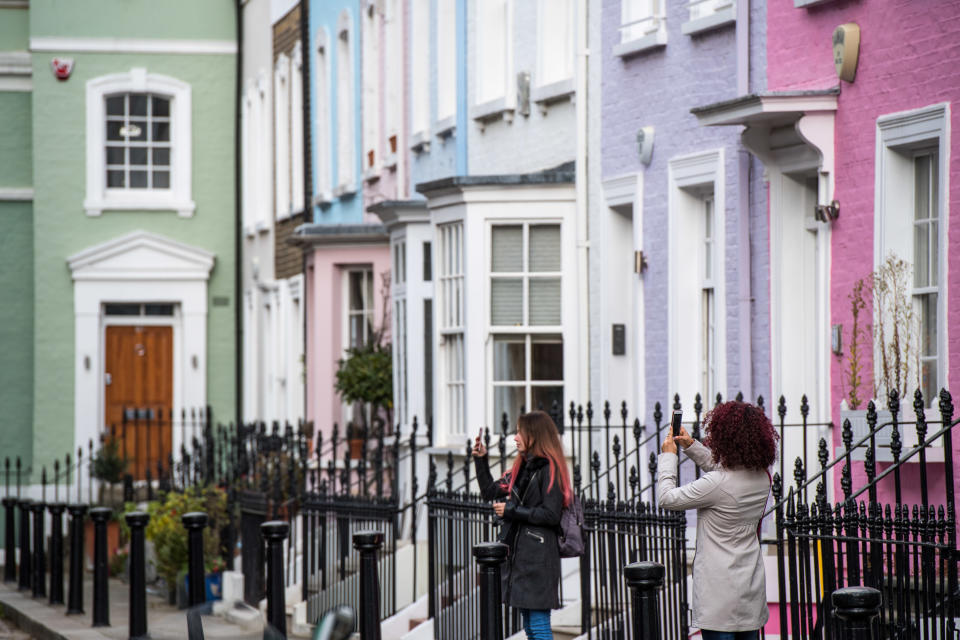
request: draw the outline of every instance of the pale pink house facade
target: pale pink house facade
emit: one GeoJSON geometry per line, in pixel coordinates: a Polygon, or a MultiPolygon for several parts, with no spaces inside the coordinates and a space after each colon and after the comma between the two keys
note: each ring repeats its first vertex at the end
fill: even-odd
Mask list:
{"type": "MultiPolygon", "coordinates": [[[[919,386],[927,398],[928,420],[939,419],[934,393],[960,379],[960,281],[955,274],[960,273],[960,138],[957,134],[960,85],[960,2],[915,3],[868,0],[860,3],[794,0],[768,3],[768,86],[771,92],[828,95],[835,86],[835,106],[819,112],[824,126],[820,134],[826,148],[821,150],[820,181],[826,172],[828,185],[820,185],[821,204],[838,203],[838,212],[823,210],[828,237],[827,304],[831,336],[828,376],[834,448],[841,448],[841,402],[849,399],[848,353],[853,319],[849,297],[855,282],[873,271],[892,253],[913,266],[907,290],[919,324],[919,364],[911,371],[910,397],[901,400],[902,420],[914,421],[913,389],[919,386]],[[846,58],[859,54],[852,82],[838,78],[833,45],[842,46],[834,34],[842,24],[859,26],[859,51],[849,46],[853,28],[845,30],[846,58]]],[[[904,503],[919,503],[919,466],[908,463],[903,471],[904,503]]],[[[930,478],[931,501],[943,501],[943,475],[935,470],[930,478]]],[[[866,347],[864,398],[873,396],[871,349],[866,347]]],[[[913,424],[903,428],[905,453],[916,440],[913,424]]],[[[881,501],[893,501],[891,482],[880,484],[881,501]]],[[[864,484],[863,465],[854,465],[854,489],[864,484]]],[[[878,473],[884,469],[889,456],[881,455],[878,473]]],[[[838,473],[834,482],[835,496],[841,496],[838,473]]],[[[960,443],[954,440],[954,461],[960,443]]]]}

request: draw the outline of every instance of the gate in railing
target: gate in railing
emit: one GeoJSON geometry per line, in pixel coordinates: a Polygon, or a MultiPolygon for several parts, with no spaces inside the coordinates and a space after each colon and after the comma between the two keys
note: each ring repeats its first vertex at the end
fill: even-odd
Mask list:
{"type": "Polygon", "coordinates": [[[942,390],[939,397],[940,420],[927,422],[924,400],[918,390],[914,398],[914,420],[905,423],[895,391],[886,402],[891,420],[878,424],[876,407],[871,402],[866,413],[868,433],[855,442],[849,420],[842,427],[843,452],[828,464],[827,442],[820,440],[820,471],[808,481],[802,460],[795,461],[794,482],[785,499],[780,474],[774,476],[774,490],[777,538],[766,543],[775,544],[778,558],[779,625],[782,638],[839,638],[839,627],[829,604],[832,592],[845,586],[864,585],[879,589],[883,595],[881,614],[873,624],[876,639],[955,638],[958,610],[958,570],[952,432],[958,423],[954,421],[951,394],[942,390]],[[921,504],[903,504],[902,474],[905,462],[916,458],[921,504]],[[842,463],[841,482],[843,501],[830,505],[826,496],[826,471],[842,463]],[[854,492],[852,479],[854,454],[859,447],[865,449],[862,465],[867,482],[854,492]],[[888,442],[893,462],[878,475],[876,467],[879,440],[888,442]],[[903,453],[901,428],[910,425],[916,429],[918,445],[903,453]],[[891,481],[895,504],[878,502],[878,486],[882,480],[891,481]],[[936,485],[944,484],[943,502],[929,494],[934,483],[930,467],[937,467],[936,485]],[[939,451],[942,443],[943,464],[928,462],[927,455],[933,445],[939,451]],[[804,500],[807,487],[816,482],[816,496],[811,504],[804,500]],[[866,493],[868,500],[857,500],[866,493]]]}

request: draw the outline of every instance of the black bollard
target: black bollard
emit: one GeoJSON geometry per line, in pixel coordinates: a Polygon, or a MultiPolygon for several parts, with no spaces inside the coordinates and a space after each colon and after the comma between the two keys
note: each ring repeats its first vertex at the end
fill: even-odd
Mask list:
{"type": "Polygon", "coordinates": [[[63,564],[63,513],[66,506],[62,503],[50,503],[48,507],[51,517],[50,560],[50,576],[49,601],[51,605],[64,603],[63,564]]]}
{"type": "Polygon", "coordinates": [[[72,504],[67,507],[70,517],[69,529],[70,547],[69,589],[68,598],[67,614],[83,614],[83,565],[84,543],[84,522],[88,506],[80,504],[72,504]]]}
{"type": "Polygon", "coordinates": [[[90,510],[90,516],[94,524],[94,570],[93,593],[93,618],[92,627],[109,626],[108,566],[107,549],[107,533],[106,528],[107,522],[112,516],[112,509],[105,507],[97,507],[90,510]]]}
{"type": "Polygon", "coordinates": [[[192,607],[202,604],[206,601],[205,596],[205,584],[203,538],[203,531],[207,524],[208,520],[207,514],[202,512],[192,512],[183,515],[181,519],[188,533],[188,605],[192,607]]]}
{"type": "Polygon", "coordinates": [[[8,497],[3,498],[2,503],[4,508],[5,520],[5,553],[4,582],[17,582],[16,543],[15,514],[15,509],[17,502],[17,498],[8,497]]]}
{"type": "Polygon", "coordinates": [[[633,612],[632,628],[634,638],[642,638],[646,640],[659,640],[661,636],[660,630],[659,609],[657,601],[657,591],[662,588],[665,574],[665,565],[653,562],[638,562],[626,566],[624,570],[627,586],[630,588],[633,612]]]}
{"type": "Polygon", "coordinates": [[[503,640],[503,628],[501,597],[501,565],[508,555],[508,547],[504,544],[493,542],[485,542],[474,545],[473,553],[478,565],[480,592],[480,640],[503,640]]]}
{"type": "Polygon", "coordinates": [[[855,586],[839,589],[833,592],[832,599],[835,615],[843,621],[842,640],[873,640],[872,621],[878,614],[882,601],[881,592],[876,589],[868,587],[855,586]]]}
{"type": "Polygon", "coordinates": [[[147,637],[147,622],[145,565],[145,528],[150,516],[144,512],[132,512],[125,515],[125,519],[130,530],[129,578],[130,582],[129,630],[129,639],[134,640],[147,637]]]}
{"type": "Polygon", "coordinates": [[[19,538],[20,560],[20,568],[18,588],[22,590],[31,588],[32,584],[31,541],[30,533],[31,529],[30,522],[32,500],[26,498],[18,501],[18,505],[20,509],[20,534],[19,538]]]}
{"type": "Polygon", "coordinates": [[[381,640],[380,617],[380,588],[377,570],[377,553],[383,544],[384,536],[380,531],[361,531],[353,534],[353,545],[360,553],[360,611],[359,615],[360,627],[360,640],[381,640]]]}
{"type": "Polygon", "coordinates": [[[44,520],[46,505],[41,502],[36,502],[32,505],[33,517],[33,574],[32,593],[33,597],[46,597],[46,573],[45,542],[45,524],[44,520]]]}
{"type": "Polygon", "coordinates": [[[267,546],[266,558],[267,568],[267,621],[282,637],[286,638],[285,587],[283,569],[283,542],[289,534],[289,523],[280,521],[271,521],[261,524],[261,531],[267,546]]]}

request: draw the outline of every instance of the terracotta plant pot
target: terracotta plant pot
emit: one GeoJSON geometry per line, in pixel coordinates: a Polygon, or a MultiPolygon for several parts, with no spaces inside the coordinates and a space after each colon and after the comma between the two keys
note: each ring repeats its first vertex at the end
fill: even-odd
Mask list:
{"type": "Polygon", "coordinates": [[[350,455],[351,459],[360,459],[364,457],[364,440],[360,438],[349,438],[350,455]]]}
{"type": "Polygon", "coordinates": [[[372,167],[374,166],[375,156],[375,151],[371,150],[367,152],[368,166],[368,167],[372,167]]]}

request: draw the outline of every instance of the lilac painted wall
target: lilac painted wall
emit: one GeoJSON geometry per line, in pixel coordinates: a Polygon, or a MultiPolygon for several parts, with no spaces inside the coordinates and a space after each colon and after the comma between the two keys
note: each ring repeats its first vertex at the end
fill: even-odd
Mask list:
{"type": "MultiPolygon", "coordinates": [[[[759,163],[747,156],[751,234],[753,306],[740,300],[748,295],[738,289],[739,246],[737,233],[740,211],[740,156],[746,152],[739,142],[739,127],[700,127],[690,108],[737,97],[736,25],[731,24],[710,32],[689,36],[680,32],[688,11],[685,3],[666,2],[667,46],[624,59],[611,53],[620,36],[621,0],[605,0],[602,5],[602,164],[603,179],[643,170],[636,149],[636,133],[641,127],[651,125],[656,129],[652,163],[645,169],[643,203],[644,252],[650,266],[644,274],[647,417],[650,421],[655,401],[665,402],[672,390],[668,389],[667,300],[668,290],[667,235],[668,163],[674,156],[720,148],[724,148],[725,217],[726,336],[727,378],[719,383],[726,398],[743,389],[769,394],[769,299],[765,266],[768,262],[766,193],[761,187],[759,163]],[[752,313],[752,381],[740,380],[738,326],[740,313],[752,313]]],[[[750,91],[763,90],[765,47],[765,3],[751,3],[750,43],[750,91]]],[[[683,400],[689,408],[693,398],[683,400]]]]}
{"type": "MultiPolygon", "coordinates": [[[[841,83],[835,129],[836,173],[835,198],[841,202],[842,214],[832,227],[831,323],[844,325],[844,344],[849,344],[849,329],[852,321],[847,297],[854,281],[873,270],[873,251],[876,126],[878,116],[945,102],[951,102],[949,130],[956,131],[960,122],[956,102],[960,96],[960,2],[913,3],[905,0],[887,1],[865,0],[861,2],[835,1],[809,9],[794,9],[792,2],[771,2],[768,11],[768,80],[770,89],[825,88],[839,84],[833,65],[831,34],[837,25],[855,21],[861,28],[860,59],[854,83],[841,83]]],[[[949,141],[948,194],[946,206],[949,223],[947,274],[960,274],[960,138],[954,133],[949,141]]],[[[957,276],[951,275],[946,283],[948,306],[948,381],[960,381],[960,306],[955,301],[960,293],[957,276]]],[[[843,358],[833,356],[831,372],[833,419],[839,421],[839,403],[845,394],[842,380],[843,358]]],[[[919,501],[915,465],[909,465],[904,481],[906,502],[919,501]]],[[[854,488],[863,484],[862,466],[856,466],[854,488]]],[[[960,459],[960,442],[954,441],[954,460],[960,459]]],[[[840,445],[839,428],[834,433],[835,445],[840,445]]],[[[880,488],[889,500],[890,485],[880,488]]],[[[931,494],[942,500],[943,490],[931,494]]],[[[908,401],[908,417],[914,415],[908,401]]]]}

